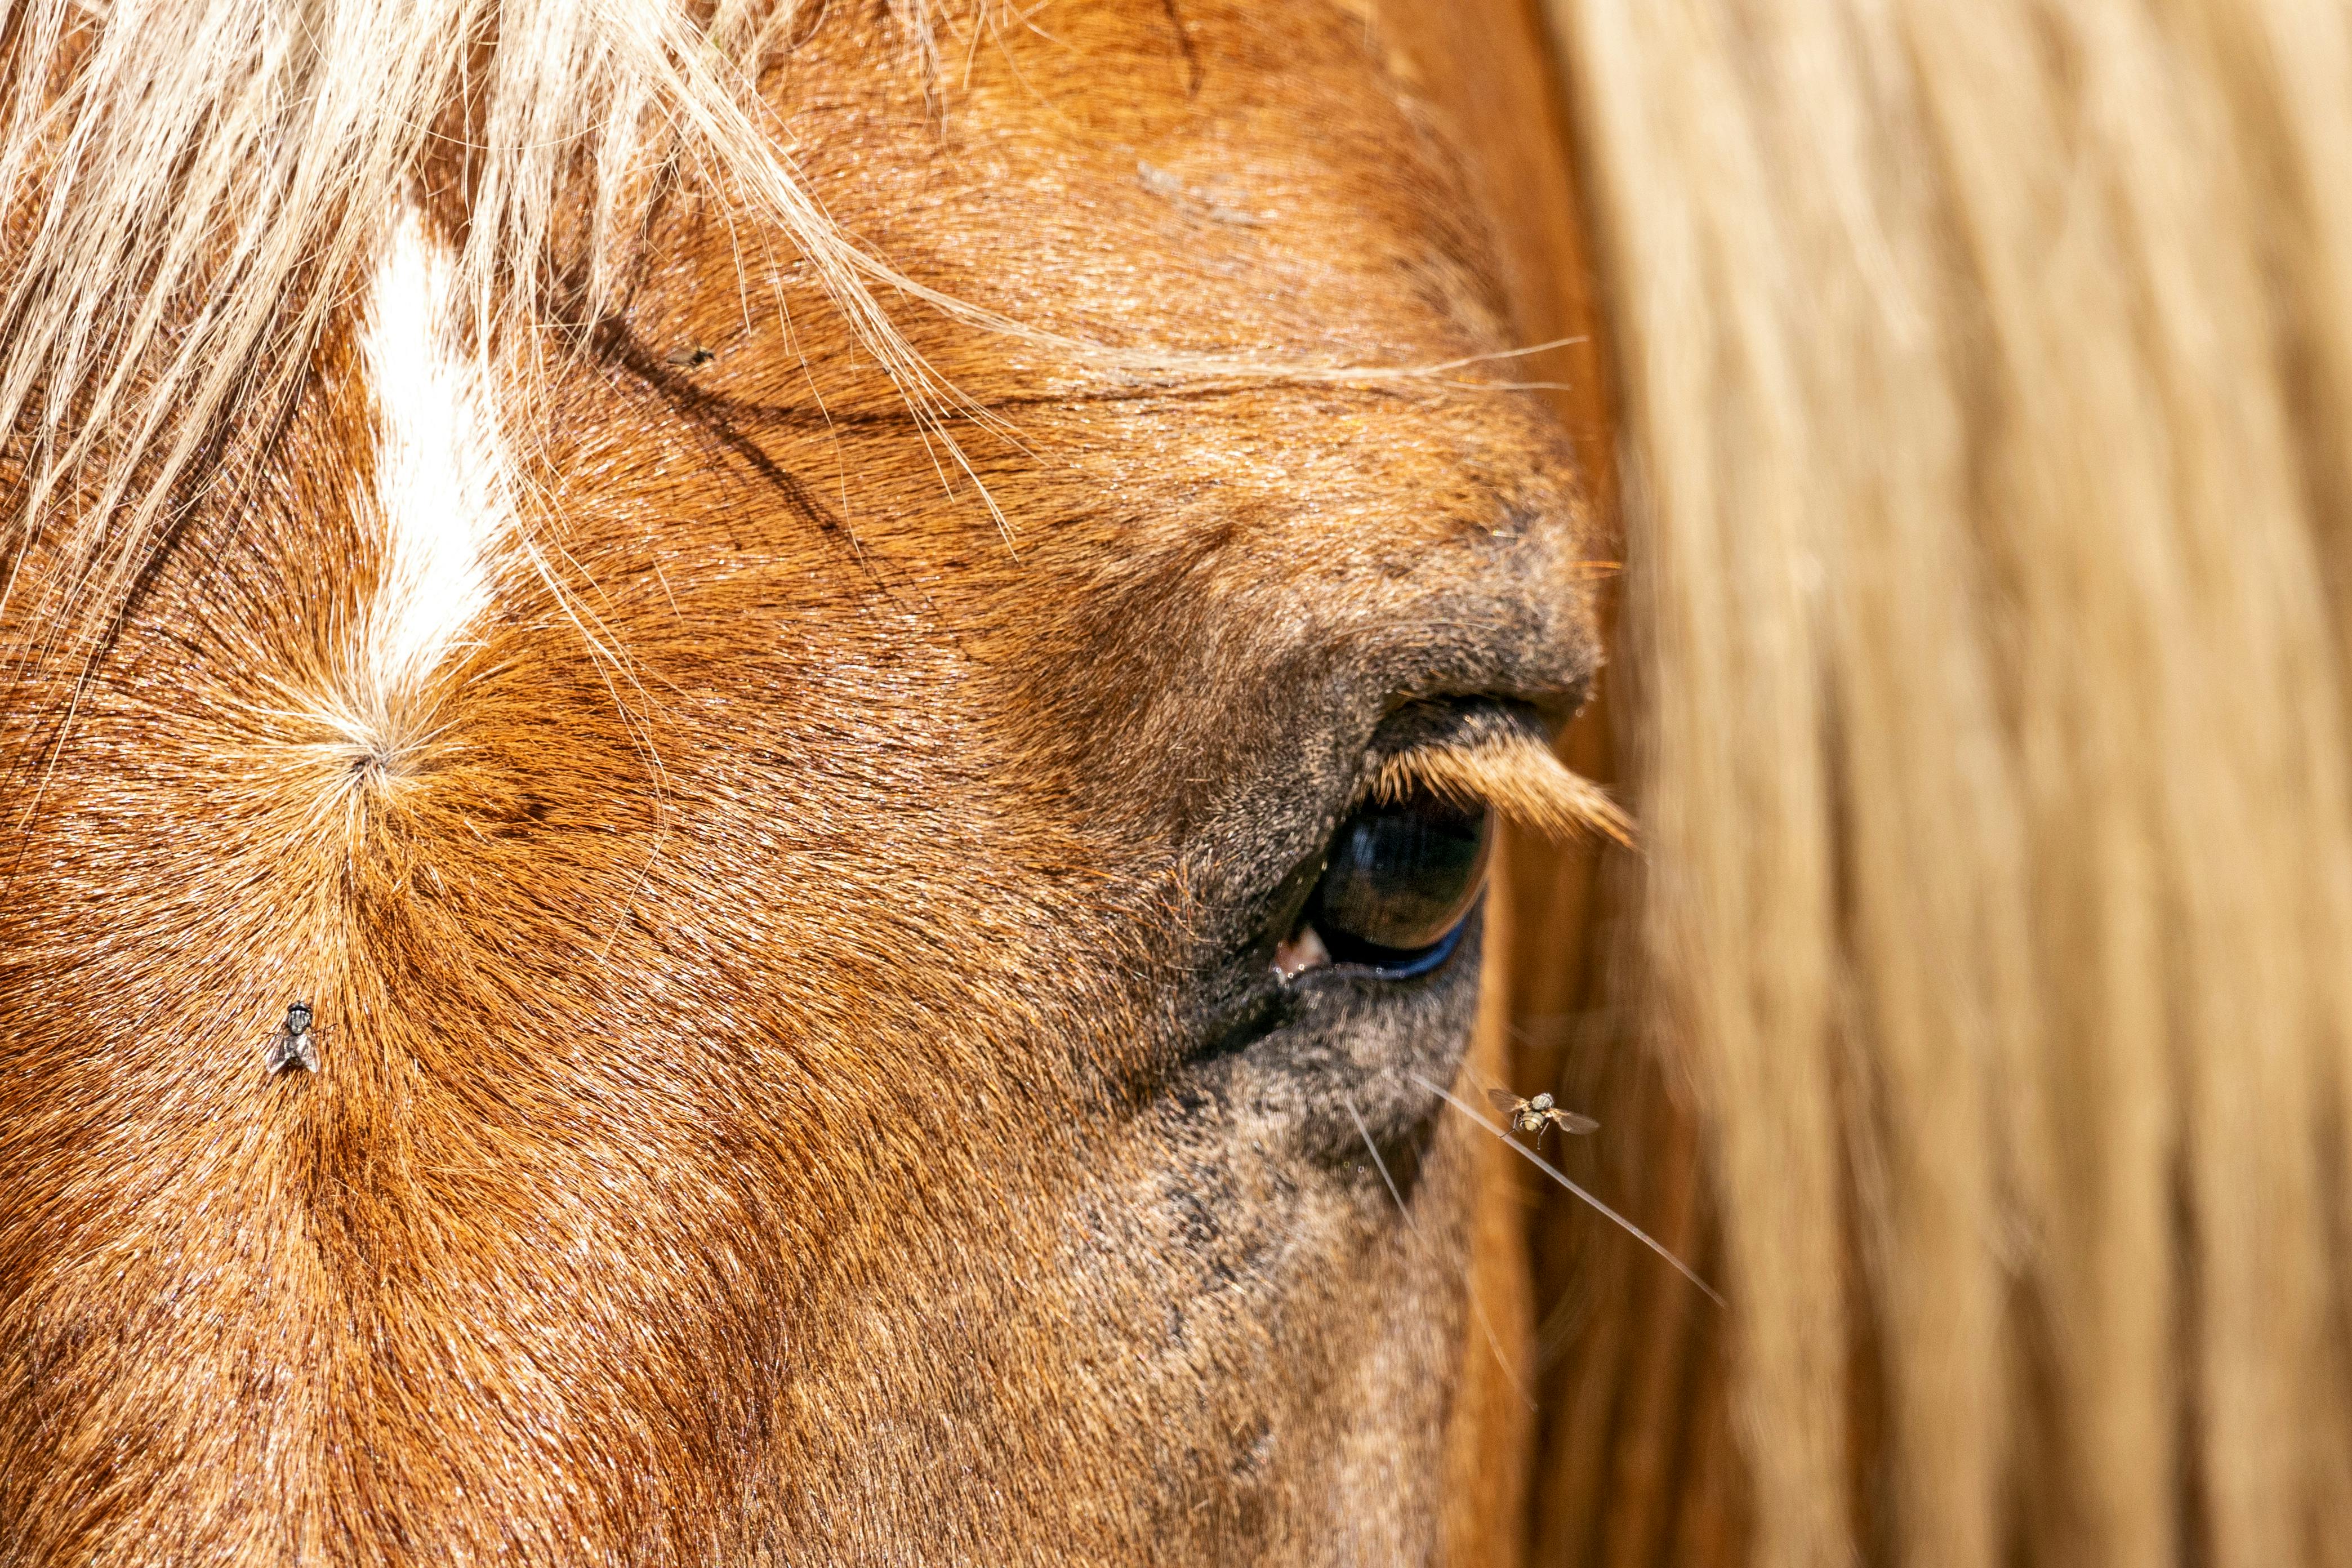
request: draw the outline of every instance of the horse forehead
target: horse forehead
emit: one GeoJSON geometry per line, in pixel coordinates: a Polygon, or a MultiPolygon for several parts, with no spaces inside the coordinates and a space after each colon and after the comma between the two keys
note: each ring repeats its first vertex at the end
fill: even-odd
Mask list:
{"type": "MultiPolygon", "coordinates": [[[[1213,486],[1227,520],[1251,511],[1337,532],[1370,521],[1372,533],[1559,510],[1556,496],[1517,495],[1569,467],[1550,423],[1523,400],[1468,392],[1444,404],[1452,382],[1511,380],[1519,361],[1435,368],[1512,348],[1494,258],[1445,148],[1371,52],[1362,18],[1338,8],[1111,5],[1083,9],[1047,37],[1024,33],[968,62],[943,110],[928,104],[906,74],[875,70],[856,27],[824,28],[773,86],[780,101],[812,101],[793,115],[813,193],[874,255],[913,263],[924,287],[1057,339],[1119,349],[1126,360],[1070,355],[1015,333],[978,332],[916,304],[895,312],[929,369],[1005,423],[995,432],[955,426],[984,484],[999,481],[1014,531],[1121,521],[1120,550],[1213,486]],[[1413,373],[1343,385],[1321,374],[1339,365],[1413,373]],[[1151,391],[1152,363],[1193,363],[1151,391]]],[[[798,410],[803,426],[887,416],[896,402],[814,290],[773,289],[757,258],[791,248],[739,204],[687,198],[661,208],[627,318],[644,353],[735,410],[798,410]]],[[[951,512],[911,491],[863,521],[873,536],[951,512]]],[[[806,444],[808,467],[838,471],[856,450],[806,444]]],[[[934,477],[930,452],[909,473],[934,477]]]]}
{"type": "MultiPolygon", "coordinates": [[[[929,364],[1003,425],[952,424],[978,481],[969,484],[908,416],[905,390],[875,374],[819,290],[744,272],[764,248],[719,195],[665,205],[609,349],[566,365],[543,403],[524,395],[528,377],[483,376],[450,318],[451,259],[440,227],[395,214],[355,315],[370,478],[360,504],[372,562],[357,608],[381,691],[416,689],[524,585],[534,542],[561,542],[555,570],[633,645],[685,619],[703,630],[721,609],[748,645],[784,637],[814,662],[845,654],[951,678],[956,655],[998,634],[1026,643],[1007,662],[1030,666],[1064,645],[1162,664],[1157,640],[1254,650],[1204,668],[1221,682],[1246,681],[1335,643],[1414,641],[1439,603],[1460,624],[1499,626],[1495,602],[1542,596],[1572,577],[1588,520],[1558,426],[1525,395],[1449,386],[1444,375],[1342,384],[1277,376],[1139,395],[1066,376],[1036,392],[1037,356],[1020,342],[906,308],[897,315],[929,364]],[[1172,610],[1140,641],[1104,604],[1172,610]],[[508,434],[529,455],[527,485],[508,458],[508,434]]],[[[1046,330],[1089,333],[1105,322],[1157,347],[1266,345],[1268,361],[1427,364],[1505,345],[1480,276],[1481,251],[1410,114],[1348,48],[1345,27],[1298,72],[1257,72],[1294,100],[1272,115],[1218,100],[1241,65],[1213,66],[1196,103],[1166,119],[1145,151],[1118,137],[1078,137],[1033,94],[981,92],[951,120],[961,144],[944,153],[937,123],[864,59],[843,63],[834,121],[811,125],[806,164],[817,195],[880,255],[920,258],[926,284],[1046,330]],[[1199,201],[1199,153],[1232,138],[1231,187],[1271,194],[1240,223],[1199,201]],[[1351,115],[1349,138],[1311,135],[1315,104],[1351,115]]]]}

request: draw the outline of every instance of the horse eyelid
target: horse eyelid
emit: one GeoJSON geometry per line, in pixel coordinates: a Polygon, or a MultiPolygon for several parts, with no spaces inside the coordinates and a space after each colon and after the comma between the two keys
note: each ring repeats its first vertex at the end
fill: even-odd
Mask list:
{"type": "Polygon", "coordinates": [[[1578,774],[1559,761],[1546,744],[1529,735],[1484,738],[1465,743],[1437,742],[1396,754],[1382,763],[1370,786],[1370,798],[1385,804],[1402,800],[1418,787],[1456,803],[1485,805],[1517,826],[1559,842],[1594,835],[1633,847],[1635,825],[1601,785],[1578,774]]]}

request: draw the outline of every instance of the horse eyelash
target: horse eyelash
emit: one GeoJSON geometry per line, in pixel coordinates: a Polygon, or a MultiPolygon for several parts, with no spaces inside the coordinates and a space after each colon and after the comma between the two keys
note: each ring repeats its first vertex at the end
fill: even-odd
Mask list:
{"type": "Polygon", "coordinates": [[[1395,754],[1381,764],[1368,792],[1370,799],[1385,804],[1402,800],[1418,787],[1456,803],[1486,805],[1516,825],[1559,842],[1594,835],[1630,848],[1635,846],[1635,826],[1631,817],[1601,785],[1567,768],[1542,742],[1527,734],[1483,738],[1465,744],[1434,744],[1395,754]]]}

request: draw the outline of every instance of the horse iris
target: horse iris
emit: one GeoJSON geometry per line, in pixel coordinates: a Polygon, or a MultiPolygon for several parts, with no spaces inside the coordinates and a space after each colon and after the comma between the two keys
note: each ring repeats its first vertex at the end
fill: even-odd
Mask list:
{"type": "Polygon", "coordinates": [[[1392,973],[1419,973],[1443,961],[1481,891],[1492,835],[1489,816],[1483,806],[1459,805],[1420,790],[1397,802],[1366,804],[1342,824],[1333,839],[1325,868],[1306,913],[1336,962],[1366,965],[1392,973]]]}

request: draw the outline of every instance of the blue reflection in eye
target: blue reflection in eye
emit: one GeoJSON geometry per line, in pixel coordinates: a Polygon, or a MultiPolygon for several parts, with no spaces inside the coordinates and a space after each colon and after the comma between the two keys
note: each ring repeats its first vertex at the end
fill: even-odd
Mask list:
{"type": "Polygon", "coordinates": [[[1458,947],[1475,910],[1475,905],[1471,913],[1466,915],[1435,944],[1399,963],[1376,964],[1372,966],[1380,977],[1391,979],[1409,979],[1433,972],[1449,960],[1458,947]]]}

